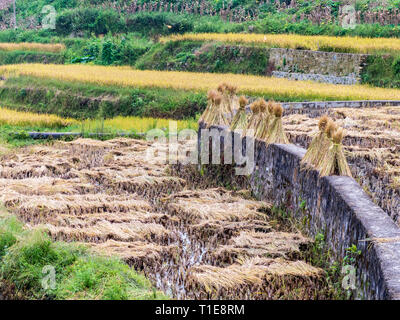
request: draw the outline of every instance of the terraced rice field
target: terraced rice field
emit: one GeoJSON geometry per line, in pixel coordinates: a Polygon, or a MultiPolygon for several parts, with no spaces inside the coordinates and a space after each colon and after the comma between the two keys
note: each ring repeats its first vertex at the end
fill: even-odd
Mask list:
{"type": "Polygon", "coordinates": [[[5,51],[27,51],[46,52],[50,52],[57,53],[62,51],[65,50],[65,46],[62,44],[51,44],[31,43],[0,43],[0,50],[5,51]]]}
{"type": "Polygon", "coordinates": [[[92,83],[92,84],[130,87],[153,88],[167,88],[205,92],[210,89],[214,89],[224,82],[228,82],[238,88],[239,93],[272,97],[276,100],[304,101],[309,100],[317,101],[326,100],[400,100],[400,90],[371,87],[367,85],[337,85],[320,83],[308,81],[295,81],[284,79],[258,76],[231,74],[201,73],[161,71],[147,71],[135,70],[129,67],[113,67],[78,65],[25,64],[18,65],[8,65],[0,67],[0,75],[7,77],[20,75],[74,82],[92,83]]]}
{"type": "MultiPolygon", "coordinates": [[[[377,204],[384,210],[400,225],[400,107],[385,107],[383,108],[357,109],[343,108],[327,110],[328,114],[337,124],[345,129],[345,138],[343,142],[345,147],[347,159],[350,165],[353,176],[377,204]]],[[[284,126],[291,142],[306,148],[311,141],[313,136],[318,132],[318,114],[294,114],[283,117],[284,126]]]]}
{"type": "Polygon", "coordinates": [[[263,45],[271,47],[315,50],[325,50],[343,52],[366,53],[372,53],[382,51],[396,51],[400,50],[400,40],[391,38],[374,38],[319,36],[310,36],[291,34],[257,34],[219,33],[198,33],[194,34],[174,35],[160,38],[162,42],[191,40],[196,41],[218,41],[232,43],[247,43],[263,45]]]}
{"type": "Polygon", "coordinates": [[[49,145],[27,147],[0,157],[0,201],[30,228],[42,227],[56,240],[82,242],[101,254],[120,257],[137,270],[141,271],[160,289],[173,298],[218,299],[322,299],[327,297],[325,272],[311,265],[303,259],[312,241],[298,232],[280,229],[273,221],[270,204],[253,200],[241,192],[228,191],[220,188],[199,190],[189,188],[188,181],[169,174],[166,164],[149,162],[146,153],[150,144],[144,141],[128,139],[117,139],[104,142],[85,139],[80,139],[72,142],[59,142],[49,145]]]}

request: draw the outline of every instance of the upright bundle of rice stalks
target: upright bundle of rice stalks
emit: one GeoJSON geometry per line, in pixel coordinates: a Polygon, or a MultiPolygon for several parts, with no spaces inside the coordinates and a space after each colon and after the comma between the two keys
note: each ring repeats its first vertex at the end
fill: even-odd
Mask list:
{"type": "Polygon", "coordinates": [[[327,136],[327,127],[330,122],[332,123],[330,126],[330,131],[334,130],[333,129],[332,122],[327,116],[323,116],[319,121],[319,131],[317,135],[313,139],[303,159],[302,160],[301,164],[304,168],[308,167],[309,168],[317,165],[321,157],[321,151],[323,146],[329,144],[329,139],[327,136]]]}
{"type": "Polygon", "coordinates": [[[219,93],[218,92],[214,90],[210,90],[207,97],[208,103],[206,108],[199,120],[199,123],[209,123],[211,117],[215,109],[215,99],[219,93]]]}
{"type": "Polygon", "coordinates": [[[241,96],[239,99],[239,109],[235,116],[233,120],[230,128],[232,131],[237,130],[245,130],[247,126],[248,122],[248,119],[245,108],[248,103],[248,101],[245,96],[241,96]]]}
{"type": "Polygon", "coordinates": [[[261,99],[259,103],[260,112],[259,113],[259,123],[257,124],[255,136],[257,138],[261,138],[265,130],[267,130],[269,123],[270,116],[269,105],[264,99],[261,99]]]}
{"type": "Polygon", "coordinates": [[[326,126],[325,133],[325,139],[320,140],[320,143],[318,151],[316,151],[315,155],[315,159],[313,159],[312,165],[317,169],[321,167],[325,156],[328,151],[332,146],[333,142],[332,139],[338,128],[335,122],[329,119],[326,126]]]}
{"type": "Polygon", "coordinates": [[[238,109],[239,107],[239,99],[236,94],[237,94],[237,87],[232,85],[227,84],[226,86],[225,84],[225,98],[229,103],[229,109],[230,109],[232,113],[233,111],[238,109]]]}
{"type": "Polygon", "coordinates": [[[252,103],[250,107],[252,113],[248,122],[244,135],[249,135],[249,131],[253,129],[253,136],[255,136],[259,125],[266,116],[265,113],[267,109],[265,101],[261,99],[259,99],[252,103]]]}
{"type": "Polygon", "coordinates": [[[273,108],[273,117],[268,127],[268,132],[266,136],[265,141],[269,144],[289,144],[289,141],[284,131],[282,121],[283,111],[283,107],[279,104],[275,104],[273,108]]]}
{"type": "Polygon", "coordinates": [[[273,101],[268,101],[267,106],[266,116],[258,133],[257,137],[262,140],[266,140],[268,136],[268,131],[272,121],[274,117],[274,113],[273,111],[275,104],[275,102],[273,101]]]}
{"type": "Polygon", "coordinates": [[[342,144],[344,133],[342,129],[338,129],[332,136],[332,141],[331,145],[325,154],[319,165],[320,176],[328,176],[332,175],[347,176],[352,177],[352,175],[344,154],[342,144]]]}
{"type": "Polygon", "coordinates": [[[223,112],[225,118],[230,122],[232,121],[233,116],[233,112],[239,108],[239,103],[237,95],[236,97],[237,87],[234,86],[226,83],[223,83],[219,85],[218,90],[222,96],[221,108],[223,112]]]}
{"type": "Polygon", "coordinates": [[[226,110],[222,104],[222,98],[221,94],[219,94],[215,97],[214,101],[214,105],[215,107],[210,117],[209,126],[214,125],[223,125],[228,126],[230,125],[230,121],[229,116],[226,112],[226,110]]]}

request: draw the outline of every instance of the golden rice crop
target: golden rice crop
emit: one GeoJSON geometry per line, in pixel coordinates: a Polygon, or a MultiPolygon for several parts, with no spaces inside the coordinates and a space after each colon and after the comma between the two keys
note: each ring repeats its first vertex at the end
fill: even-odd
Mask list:
{"type": "Polygon", "coordinates": [[[396,89],[376,88],[365,85],[337,85],[320,83],[308,81],[294,81],[283,79],[249,75],[227,74],[180,72],[162,71],[150,71],[134,70],[129,67],[114,67],[79,65],[18,64],[20,65],[8,65],[0,67],[0,75],[23,75],[68,81],[74,81],[104,85],[116,85],[126,87],[142,87],[167,88],[205,92],[216,87],[221,83],[228,82],[238,88],[238,92],[243,94],[268,96],[276,99],[307,100],[400,100],[400,90],[396,89]]]}
{"type": "MultiPolygon", "coordinates": [[[[114,118],[104,120],[104,124],[99,124],[99,121],[93,120],[88,120],[84,122],[85,128],[95,128],[101,125],[104,125],[104,129],[110,129],[128,131],[133,131],[137,132],[144,133],[152,129],[165,129],[169,130],[170,119],[165,119],[145,117],[125,117],[119,116],[114,118]]],[[[197,122],[193,120],[173,120],[177,122],[177,130],[192,129],[197,130],[198,126],[197,122]]]]}
{"type": "Polygon", "coordinates": [[[49,128],[65,127],[74,124],[78,122],[71,119],[62,118],[55,115],[43,114],[37,114],[29,112],[21,112],[0,107],[0,125],[25,126],[39,126],[49,128]]]}
{"type": "MultiPolygon", "coordinates": [[[[23,126],[37,126],[49,128],[57,128],[80,124],[76,119],[64,118],[54,115],[46,114],[38,114],[30,112],[17,111],[0,107],[0,125],[23,126]]],[[[105,120],[102,124],[97,120],[85,120],[83,124],[86,131],[95,130],[102,125],[104,129],[141,132],[146,132],[152,129],[169,129],[170,119],[151,118],[131,117],[125,117],[119,116],[114,118],[105,120]]],[[[190,129],[197,130],[198,126],[197,122],[193,120],[172,120],[177,122],[177,130],[190,129]]]]}
{"type": "Polygon", "coordinates": [[[330,49],[334,51],[344,52],[365,53],[370,53],[382,51],[396,51],[400,50],[400,39],[392,38],[371,38],[349,37],[319,36],[310,36],[290,34],[239,34],[229,33],[225,34],[207,33],[193,34],[175,35],[161,38],[161,42],[189,40],[200,41],[217,41],[233,43],[248,43],[261,45],[265,45],[269,47],[273,47],[299,49],[318,50],[330,49]]]}
{"type": "Polygon", "coordinates": [[[57,53],[62,51],[65,50],[65,46],[62,44],[51,44],[31,43],[0,43],[0,50],[5,51],[16,51],[18,50],[25,51],[46,52],[50,52],[57,53]]]}

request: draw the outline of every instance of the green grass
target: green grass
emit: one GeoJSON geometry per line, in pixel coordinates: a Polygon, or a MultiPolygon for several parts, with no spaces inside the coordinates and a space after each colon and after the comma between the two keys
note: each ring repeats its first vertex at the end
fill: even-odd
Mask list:
{"type": "Polygon", "coordinates": [[[215,42],[210,43],[198,41],[171,41],[164,44],[158,44],[153,46],[151,50],[142,56],[137,62],[135,67],[142,70],[166,70],[200,72],[226,73],[265,75],[268,73],[268,66],[269,54],[268,50],[259,46],[248,46],[227,44],[215,42]]]}
{"type": "Polygon", "coordinates": [[[80,119],[94,118],[98,117],[100,111],[105,118],[112,118],[116,116],[134,116],[160,118],[181,119],[194,118],[206,108],[206,95],[202,92],[157,88],[123,88],[116,86],[102,86],[93,84],[26,77],[14,77],[6,80],[0,88],[0,98],[3,106],[23,111],[28,111],[42,113],[50,113],[65,117],[80,119]]]}
{"type": "Polygon", "coordinates": [[[0,280],[6,281],[8,284],[12,284],[19,295],[27,299],[51,299],[62,300],[66,299],[99,300],[137,300],[168,299],[165,295],[155,290],[150,283],[143,275],[139,274],[119,259],[100,256],[92,253],[84,246],[71,243],[57,242],[52,241],[46,233],[40,229],[26,230],[16,217],[6,214],[3,209],[0,218],[0,280]],[[54,287],[51,281],[49,267],[54,269],[54,287]]]}
{"type": "Polygon", "coordinates": [[[372,55],[367,58],[367,63],[366,67],[362,71],[361,78],[363,83],[369,84],[373,86],[381,87],[394,88],[400,88],[400,55],[372,55]]]}

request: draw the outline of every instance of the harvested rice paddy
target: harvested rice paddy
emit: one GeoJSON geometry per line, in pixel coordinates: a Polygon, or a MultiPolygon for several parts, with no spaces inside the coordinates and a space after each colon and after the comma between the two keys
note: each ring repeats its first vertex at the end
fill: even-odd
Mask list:
{"type": "Polygon", "coordinates": [[[363,85],[338,85],[326,84],[308,81],[293,81],[285,79],[246,75],[204,73],[157,71],[145,71],[135,70],[129,67],[111,67],[79,65],[21,64],[19,65],[8,65],[0,67],[0,75],[7,77],[17,75],[22,75],[73,82],[80,82],[104,85],[113,85],[127,87],[160,88],[167,88],[205,92],[210,89],[215,89],[221,82],[228,82],[237,87],[240,93],[252,95],[273,97],[277,100],[303,101],[308,100],[320,101],[325,100],[400,100],[400,90],[379,88],[363,85]]]}
{"type": "Polygon", "coordinates": [[[306,253],[313,241],[295,230],[285,230],[277,226],[271,213],[271,204],[253,200],[240,191],[229,191],[222,188],[192,189],[184,178],[171,175],[166,164],[149,161],[147,154],[150,143],[142,140],[121,138],[107,141],[85,139],[26,147],[0,157],[0,200],[8,210],[25,223],[29,229],[42,228],[55,240],[82,243],[100,254],[120,258],[150,279],[154,285],[172,298],[185,299],[322,299],[329,298],[331,293],[327,288],[325,271],[306,262],[306,253]]]}

